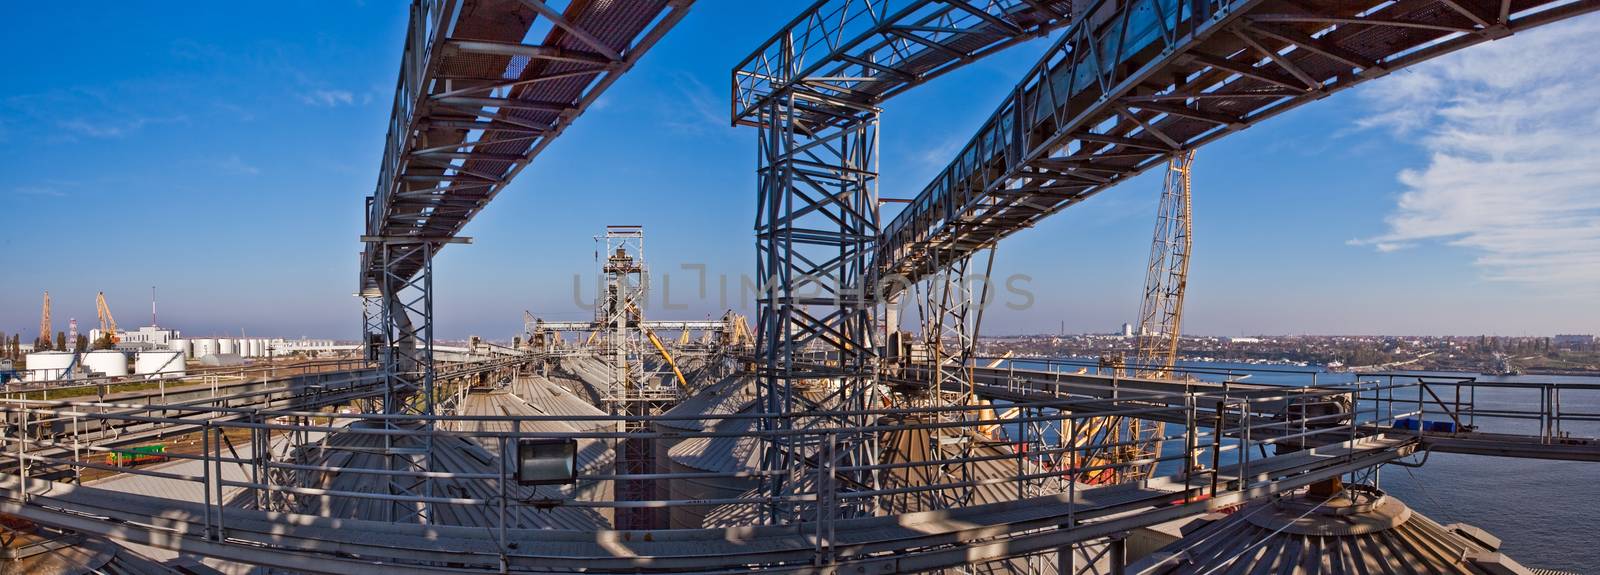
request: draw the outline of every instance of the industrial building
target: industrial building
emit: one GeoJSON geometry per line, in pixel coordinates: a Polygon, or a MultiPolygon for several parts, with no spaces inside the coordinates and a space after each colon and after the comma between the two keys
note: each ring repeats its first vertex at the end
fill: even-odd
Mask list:
{"type": "MultiPolygon", "coordinates": [[[[117,331],[116,333],[120,340],[117,345],[121,349],[135,351],[146,349],[166,349],[170,341],[181,338],[181,332],[156,326],[143,326],[133,331],[117,331]]],[[[89,330],[89,338],[91,342],[100,341],[105,334],[99,328],[89,330]]]]}
{"type": "Polygon", "coordinates": [[[1349,2],[1298,0],[1071,2],[1055,0],[945,1],[817,0],[731,69],[731,118],[757,142],[757,313],[691,321],[645,314],[653,276],[643,227],[610,225],[596,239],[594,268],[603,276],[592,318],[561,322],[528,315],[515,345],[444,346],[435,335],[433,261],[491,200],[684,18],[693,1],[413,0],[378,184],[363,204],[360,343],[171,335],[124,379],[115,379],[117,351],[31,353],[35,378],[0,393],[0,520],[26,537],[12,565],[63,571],[365,573],[1199,573],[1535,573],[1501,551],[1492,525],[1438,524],[1382,490],[1383,470],[1427,465],[1431,454],[1600,463],[1600,439],[1584,433],[1600,414],[1560,408],[1594,387],[1569,381],[1507,384],[1458,375],[1366,374],[1347,383],[1268,384],[1177,365],[1192,236],[1194,149],[1292,108],[1438,55],[1600,9],[1592,0],[1349,2]],[[989,268],[1000,240],[1151,168],[1165,173],[1138,323],[1122,326],[1136,351],[1076,369],[979,357],[975,349],[989,292],[961,279],[989,268]],[[948,167],[885,222],[878,195],[879,113],[894,97],[955,69],[1028,40],[1051,44],[948,167]],[[921,311],[914,322],[896,316],[904,301],[921,311]],[[80,365],[99,377],[67,378],[80,365]]]}

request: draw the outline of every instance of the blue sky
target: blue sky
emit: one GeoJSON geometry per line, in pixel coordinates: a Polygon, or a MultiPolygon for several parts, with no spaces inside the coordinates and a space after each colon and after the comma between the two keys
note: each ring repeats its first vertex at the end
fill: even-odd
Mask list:
{"type": "MultiPolygon", "coordinates": [[[[196,334],[354,337],[360,321],[355,289],[362,198],[373,189],[407,14],[402,2],[291,2],[266,10],[227,2],[161,9],[139,4],[32,3],[15,11],[0,47],[12,54],[0,98],[0,274],[0,330],[33,336],[43,289],[55,299],[56,328],[73,316],[88,330],[96,291],[105,291],[123,326],[147,323],[149,287],[160,286],[162,323],[196,334]]],[[[1303,108],[1200,150],[1195,175],[1196,240],[1185,331],[1225,335],[1267,333],[1530,334],[1600,331],[1600,306],[1593,305],[1600,262],[1600,110],[1600,64],[1583,57],[1600,51],[1600,17],[1585,17],[1451,56],[1303,108]]],[[[527,170],[466,230],[474,245],[448,247],[435,263],[440,335],[506,337],[520,329],[522,309],[553,319],[579,319],[572,282],[582,273],[581,295],[592,292],[594,237],[607,224],[643,224],[658,287],[671,274],[673,300],[688,308],[654,311],[655,317],[703,317],[731,306],[754,312],[738,295],[738,277],[753,267],[754,132],[727,126],[729,68],[807,3],[700,0],[680,25],[527,170]],[[695,296],[697,273],[681,265],[704,264],[711,276],[730,276],[730,302],[720,303],[714,280],[704,301],[695,296]]],[[[995,307],[987,318],[990,333],[1107,331],[1135,316],[1160,181],[1155,173],[1133,180],[1000,244],[997,275],[1027,274],[1035,302],[1026,311],[995,307]]],[[[881,195],[909,198],[947,161],[1047,45],[1036,40],[889,101],[882,118],[881,195]]]]}

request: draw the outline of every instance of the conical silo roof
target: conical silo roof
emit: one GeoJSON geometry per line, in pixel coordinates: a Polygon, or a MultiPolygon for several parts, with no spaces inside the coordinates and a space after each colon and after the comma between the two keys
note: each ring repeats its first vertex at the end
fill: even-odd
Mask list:
{"type": "Polygon", "coordinates": [[[1499,540],[1472,526],[1462,524],[1442,525],[1410,509],[1405,503],[1374,488],[1352,484],[1332,498],[1324,499],[1303,493],[1251,504],[1232,514],[1203,520],[1205,525],[1129,567],[1129,572],[1153,575],[1342,575],[1354,573],[1465,575],[1533,574],[1498,551],[1499,540]]]}

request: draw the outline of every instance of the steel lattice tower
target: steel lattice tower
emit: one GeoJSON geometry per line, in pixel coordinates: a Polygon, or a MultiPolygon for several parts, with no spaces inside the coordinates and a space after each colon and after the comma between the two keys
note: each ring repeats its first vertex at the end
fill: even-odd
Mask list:
{"type": "MultiPolygon", "coordinates": [[[[1195,152],[1189,150],[1174,155],[1169,159],[1155,226],[1142,301],[1136,351],[1136,374],[1145,377],[1169,377],[1176,362],[1192,243],[1192,199],[1191,170],[1195,152]]],[[[1146,420],[1128,420],[1130,439],[1139,442],[1130,455],[1136,458],[1154,457],[1160,454],[1160,438],[1164,432],[1163,423],[1146,420]]],[[[1148,476],[1154,469],[1154,464],[1138,467],[1130,479],[1148,476]]]]}
{"type": "MultiPolygon", "coordinates": [[[[758,397],[764,430],[785,431],[793,426],[788,414],[819,409],[866,410],[877,391],[873,289],[877,284],[871,257],[878,231],[877,180],[878,110],[835,103],[819,107],[789,92],[769,97],[759,117],[757,248],[758,287],[757,352],[761,373],[758,397]],[[794,391],[800,384],[827,387],[828,399],[812,402],[794,391]]],[[[767,442],[763,468],[801,474],[815,447],[845,465],[865,465],[877,458],[874,437],[846,433],[829,446],[802,446],[781,435],[767,442]]],[[[790,478],[774,473],[767,482],[767,495],[781,497],[790,478]]],[[[793,518],[792,511],[776,504],[769,519],[779,523],[793,518]]],[[[860,473],[849,482],[861,486],[872,485],[871,473],[860,473]]],[[[839,427],[862,427],[868,421],[830,421],[839,427]]]]}

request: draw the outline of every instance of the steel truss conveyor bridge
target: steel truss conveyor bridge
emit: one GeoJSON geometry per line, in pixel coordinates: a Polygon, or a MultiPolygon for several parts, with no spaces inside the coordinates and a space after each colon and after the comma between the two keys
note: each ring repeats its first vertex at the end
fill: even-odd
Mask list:
{"type": "Polygon", "coordinates": [[[915,280],[940,271],[941,262],[959,261],[1006,236],[1163,162],[1174,153],[1191,149],[1333,93],[1429,59],[1528,29],[1600,9],[1596,0],[1089,0],[1088,7],[1022,80],[956,157],[879,235],[875,262],[879,274],[897,274],[915,280]]]}
{"type": "Polygon", "coordinates": [[[445,244],[469,241],[459,235],[464,226],[683,17],[693,0],[570,1],[559,3],[542,0],[413,0],[377,188],[368,198],[360,268],[364,343],[374,351],[387,377],[384,409],[390,413],[433,413],[434,360],[432,258],[445,244]]]}
{"type": "Polygon", "coordinates": [[[368,199],[366,232],[369,236],[361,267],[363,287],[377,289],[387,281],[407,281],[422,271],[425,261],[418,256],[385,253],[384,247],[405,240],[429,244],[434,252],[447,243],[612,84],[639,60],[685,13],[690,0],[641,0],[625,2],[572,1],[560,12],[543,0],[421,0],[414,2],[376,192],[368,199]],[[527,36],[543,33],[543,41],[527,42],[527,36]]]}

